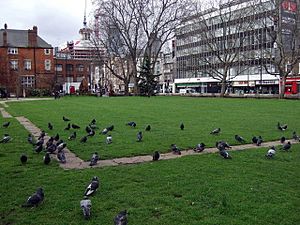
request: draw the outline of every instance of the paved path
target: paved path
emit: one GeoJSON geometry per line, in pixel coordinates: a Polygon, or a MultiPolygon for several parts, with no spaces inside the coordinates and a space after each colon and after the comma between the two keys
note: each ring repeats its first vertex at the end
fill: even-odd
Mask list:
{"type": "Polygon", "coordinates": [[[0,112],[1,112],[3,118],[12,118],[12,117],[4,108],[0,108],[0,112]]]}
{"type": "MultiPolygon", "coordinates": [[[[143,156],[125,157],[98,161],[97,165],[93,166],[93,168],[97,167],[114,166],[130,164],[136,164],[141,163],[148,162],[152,161],[152,156],[150,155],[143,156]]],[[[64,149],[67,161],[65,164],[60,164],[61,167],[65,169],[82,169],[91,168],[88,161],[84,161],[78,157],[67,148],[64,149]]],[[[170,152],[171,153],[160,154],[160,160],[165,160],[183,157],[189,155],[205,154],[210,153],[215,153],[219,150],[215,148],[206,148],[202,153],[197,153],[192,150],[186,150],[181,152],[181,155],[176,155],[170,152]]],[[[16,118],[36,139],[40,136],[41,130],[25,117],[21,116],[16,118]]],[[[262,145],[258,146],[251,144],[240,145],[231,147],[233,148],[229,151],[235,151],[242,150],[251,149],[281,145],[280,141],[274,141],[262,143],[262,145]]],[[[2,115],[8,116],[12,116],[6,112],[3,108],[0,108],[2,115]]],[[[51,137],[45,135],[45,143],[51,137]]],[[[293,143],[299,143],[298,141],[290,140],[292,144],[293,143]]],[[[57,159],[54,155],[52,158],[57,159]]]]}

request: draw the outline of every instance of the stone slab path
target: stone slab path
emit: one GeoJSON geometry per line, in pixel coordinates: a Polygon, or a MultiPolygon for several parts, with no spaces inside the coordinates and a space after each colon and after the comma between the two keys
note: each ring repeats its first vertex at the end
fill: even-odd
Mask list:
{"type": "MultiPolygon", "coordinates": [[[[98,161],[98,164],[92,167],[90,166],[88,161],[84,161],[78,157],[67,148],[64,148],[65,154],[67,161],[65,164],[59,164],[64,169],[81,169],[102,167],[123,165],[143,163],[152,161],[152,156],[150,155],[129,157],[125,157],[98,161]]],[[[181,155],[176,155],[171,152],[169,153],[160,154],[160,160],[166,160],[183,157],[189,155],[197,155],[201,154],[214,153],[218,152],[218,148],[206,148],[203,152],[199,153],[194,152],[194,150],[189,150],[181,151],[181,155]]],[[[25,117],[21,116],[16,118],[36,139],[40,136],[41,130],[25,117]]],[[[252,144],[248,144],[235,146],[234,145],[230,151],[237,151],[242,150],[251,149],[281,145],[280,141],[272,141],[270,142],[264,142],[261,146],[257,146],[252,144]]],[[[3,118],[10,118],[13,117],[2,108],[0,108],[3,118]]],[[[45,135],[45,143],[51,137],[45,135]]],[[[292,143],[299,143],[298,141],[292,140],[288,140],[292,143]]],[[[57,159],[56,156],[52,156],[52,158],[57,159]]]]}

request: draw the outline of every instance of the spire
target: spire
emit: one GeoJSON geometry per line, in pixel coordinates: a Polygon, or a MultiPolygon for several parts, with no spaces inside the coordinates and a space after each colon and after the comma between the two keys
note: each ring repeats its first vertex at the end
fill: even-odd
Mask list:
{"type": "Polygon", "coordinates": [[[85,0],[84,14],[84,18],[83,25],[86,29],[87,24],[86,19],[86,11],[87,5],[87,1],[85,0]]]}

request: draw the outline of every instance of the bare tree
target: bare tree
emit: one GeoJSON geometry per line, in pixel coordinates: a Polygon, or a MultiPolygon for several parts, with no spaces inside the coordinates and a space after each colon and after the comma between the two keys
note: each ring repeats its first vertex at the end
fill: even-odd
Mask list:
{"type": "Polygon", "coordinates": [[[252,35],[246,31],[252,30],[253,22],[253,12],[249,1],[217,0],[219,1],[209,1],[210,8],[203,10],[200,6],[199,14],[195,16],[192,30],[196,30],[199,41],[201,44],[201,52],[199,57],[200,71],[205,74],[217,80],[221,83],[221,91],[220,96],[223,97],[231,80],[242,73],[248,68],[250,60],[248,56],[248,44],[245,39],[252,35]]]}
{"type": "MultiPolygon", "coordinates": [[[[154,71],[155,65],[160,51],[165,43],[173,38],[175,29],[181,19],[191,13],[191,0],[159,0],[161,1],[152,0],[96,0],[96,13],[99,19],[99,31],[104,33],[99,34],[109,53],[113,58],[117,57],[127,63],[121,66],[121,71],[127,71],[127,74],[119,75],[119,79],[127,80],[133,78],[135,89],[135,93],[138,94],[138,84],[139,80],[138,73],[138,59],[146,57],[151,59],[151,70],[154,71]]],[[[112,68],[107,66],[112,73],[118,77],[118,74],[113,72],[112,68]]]]}
{"type": "Polygon", "coordinates": [[[284,98],[286,80],[288,76],[292,75],[295,65],[299,62],[300,56],[300,1],[296,0],[287,1],[283,0],[273,0],[265,1],[259,0],[255,6],[257,11],[264,12],[265,16],[265,19],[260,21],[263,28],[266,32],[266,38],[270,45],[263,48],[263,54],[265,62],[263,65],[267,73],[275,76],[279,76],[279,98],[284,98]]]}

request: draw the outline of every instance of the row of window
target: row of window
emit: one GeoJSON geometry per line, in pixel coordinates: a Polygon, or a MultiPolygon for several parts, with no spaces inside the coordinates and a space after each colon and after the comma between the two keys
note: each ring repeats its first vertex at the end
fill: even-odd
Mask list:
{"type": "MultiPolygon", "coordinates": [[[[79,72],[84,72],[84,65],[82,64],[77,64],[76,67],[76,71],[79,72]]],[[[55,71],[60,72],[64,71],[63,70],[63,64],[56,64],[55,67],[55,71]]],[[[66,71],[71,72],[74,70],[74,66],[71,64],[66,64],[66,71]]],[[[89,67],[87,67],[87,72],[89,71],[89,67]]]]}
{"type": "MultiPolygon", "coordinates": [[[[23,63],[23,69],[26,70],[30,71],[32,68],[32,61],[29,59],[25,59],[23,63]]],[[[15,59],[11,60],[10,61],[10,69],[13,70],[18,70],[19,68],[19,60],[15,59]]],[[[51,60],[47,59],[44,62],[44,67],[46,71],[50,71],[51,69],[51,60]]]]}
{"type": "MultiPolygon", "coordinates": [[[[18,52],[18,48],[15,48],[11,47],[9,48],[8,48],[7,52],[8,54],[17,55],[19,51],[18,52]]],[[[44,54],[46,55],[50,55],[51,53],[51,49],[44,49],[44,54]]]]}

